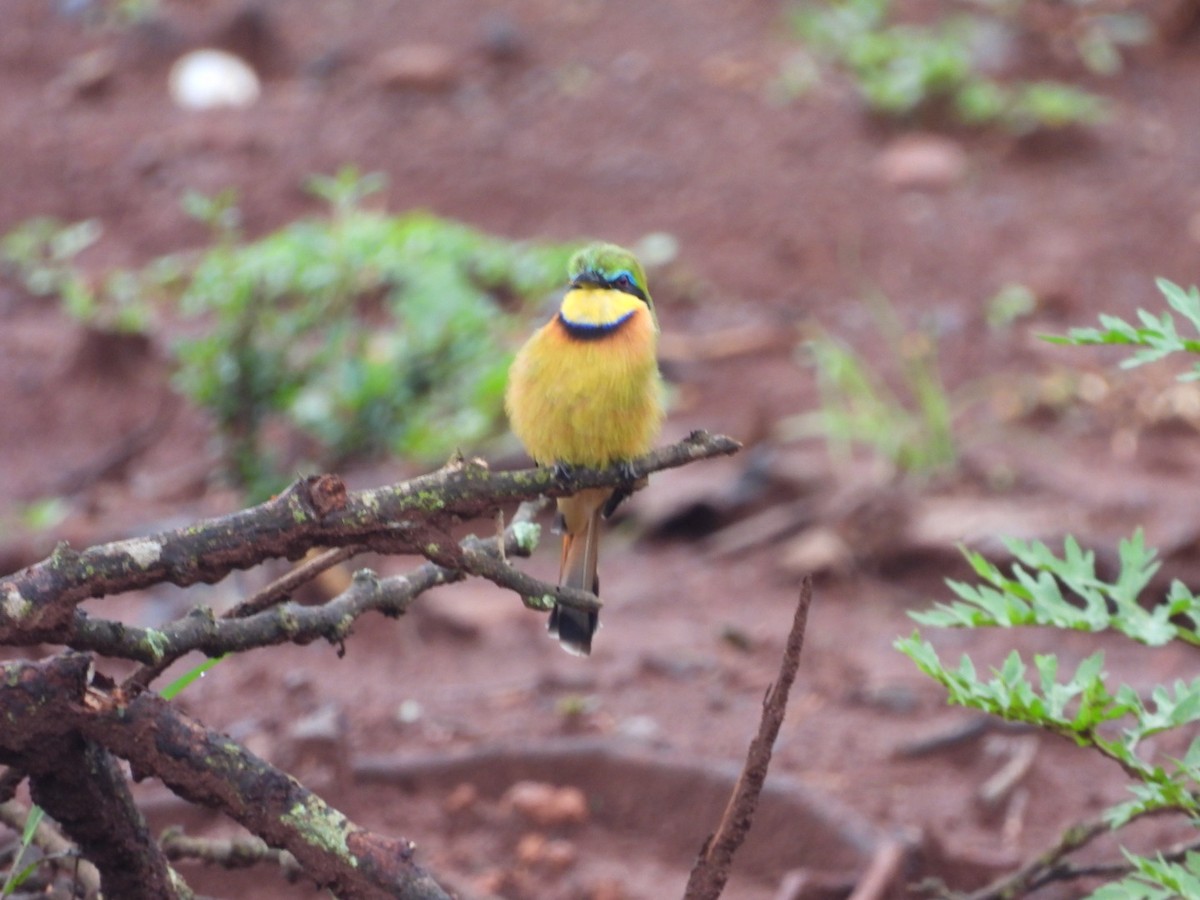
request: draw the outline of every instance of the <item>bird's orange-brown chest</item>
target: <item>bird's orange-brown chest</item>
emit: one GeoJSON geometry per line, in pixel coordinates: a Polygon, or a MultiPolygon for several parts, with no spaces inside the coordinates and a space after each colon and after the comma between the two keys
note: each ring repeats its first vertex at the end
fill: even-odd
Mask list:
{"type": "Polygon", "coordinates": [[[510,372],[505,404],[514,432],[538,464],[563,463],[599,467],[648,452],[656,438],[663,415],[660,380],[656,361],[657,329],[647,306],[637,298],[614,290],[572,290],[565,296],[560,313],[533,335],[517,355],[510,372]]]}

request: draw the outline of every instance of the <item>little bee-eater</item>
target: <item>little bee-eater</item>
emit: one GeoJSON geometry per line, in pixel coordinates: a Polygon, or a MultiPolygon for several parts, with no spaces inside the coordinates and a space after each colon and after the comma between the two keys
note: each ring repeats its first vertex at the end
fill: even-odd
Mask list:
{"type": "MultiPolygon", "coordinates": [[[[632,253],[611,244],[597,242],[574,254],[569,266],[570,283],[557,314],[531,337],[515,357],[510,371],[505,403],[513,430],[538,465],[604,467],[629,460],[650,450],[664,417],[657,363],[658,325],[642,268],[632,253]]],[[[589,489],[558,501],[559,522],[564,533],[559,583],[599,594],[597,567],[600,519],[629,489],[589,489]]],[[[598,614],[558,606],[550,613],[549,630],[570,653],[588,655],[598,623],[598,614]]]]}

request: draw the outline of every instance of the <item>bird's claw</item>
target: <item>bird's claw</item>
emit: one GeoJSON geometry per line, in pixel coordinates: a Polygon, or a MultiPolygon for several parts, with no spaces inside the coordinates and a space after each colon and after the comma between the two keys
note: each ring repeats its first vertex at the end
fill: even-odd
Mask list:
{"type": "Polygon", "coordinates": [[[574,475],[574,466],[566,462],[558,461],[553,464],[552,470],[553,476],[560,485],[570,481],[574,475]]]}
{"type": "Polygon", "coordinates": [[[645,484],[645,477],[640,475],[634,466],[628,460],[621,460],[616,463],[616,467],[622,478],[622,482],[615,487],[602,509],[602,517],[606,519],[610,518],[621,504],[645,484]]]}

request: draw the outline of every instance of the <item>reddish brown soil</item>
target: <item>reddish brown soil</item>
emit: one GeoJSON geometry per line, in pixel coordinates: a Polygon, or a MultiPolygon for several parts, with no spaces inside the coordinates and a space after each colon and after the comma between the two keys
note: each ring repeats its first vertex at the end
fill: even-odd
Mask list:
{"type": "MultiPolygon", "coordinates": [[[[619,791],[652,797],[658,775],[609,765],[517,764],[486,755],[441,768],[430,761],[500,746],[519,753],[568,736],[659,754],[669,763],[740,760],[773,675],[798,590],[797,532],[836,534],[850,550],[819,579],[802,668],[771,773],[803,783],[844,829],[867,828],[866,853],[888,834],[914,847],[906,878],[940,877],[969,888],[1043,847],[1064,826],[1122,797],[1122,776],[1061,741],[997,732],[914,758],[896,750],[969,722],[890,645],[913,628],[904,611],[947,596],[940,579],[963,572],[951,547],[956,538],[1077,533],[1110,560],[1115,541],[1141,523],[1168,555],[1167,576],[1196,570],[1194,509],[1178,486],[1194,482],[1196,437],[1184,405],[1166,410],[1171,373],[1115,376],[1102,354],[1046,347],[1034,335],[1157,304],[1153,276],[1194,283],[1200,192],[1200,59],[1193,39],[1134,61],[1120,77],[1093,85],[1115,101],[1113,122],[1087,132],[1033,139],[954,134],[968,161],[965,177],[933,190],[899,190],[880,175],[879,160],[901,132],[871,124],[836,80],[789,106],[766,99],[790,43],[774,0],[545,0],[265,4],[237,26],[231,2],[164,3],[162,21],[114,32],[64,17],[42,0],[6,0],[0,8],[0,232],[33,215],[99,219],[105,236],[83,259],[94,271],[200,245],[205,232],[179,210],[182,193],[237,187],[249,233],[261,234],[318,207],[299,187],[306,176],[351,164],[388,173],[387,208],[425,207],[513,238],[602,237],[629,244],[656,230],[679,238],[680,260],[656,281],[668,375],[678,389],[668,437],[704,426],[771,450],[768,486],[732,513],[723,499],[753,456],[660,476],[631,509],[640,530],[617,529],[603,562],[608,607],[592,659],[570,659],[545,638],[543,620],[482,583],[439,592],[401,621],[364,621],[341,660],[330,646],[265,650],[221,665],[180,700],[191,711],[293,771],[362,824],[416,839],[428,863],[472,896],[650,898],[678,896],[691,856],[715,821],[708,777],[694,772],[676,797],[621,806],[619,791]],[[820,449],[773,438],[774,424],[817,404],[812,374],[794,358],[801,330],[816,323],[877,356],[883,346],[862,296],[876,288],[890,297],[906,325],[937,328],[944,380],[963,399],[961,475],[901,489],[885,487],[855,466],[834,466],[820,449]],[[173,108],[164,90],[166,68],[182,49],[204,41],[240,49],[267,77],[262,101],[250,110],[189,114],[173,108]],[[547,830],[568,860],[517,843],[532,828],[499,801],[507,776],[577,782],[591,803],[591,822],[547,830]],[[810,497],[819,519],[721,554],[721,535],[703,540],[702,505],[718,524],[810,497]],[[446,52],[448,83],[408,89],[382,84],[380,54],[416,43],[446,52]],[[1033,768],[1002,809],[983,811],[975,793],[1026,740],[1037,741],[1033,768]],[[1006,282],[1029,283],[1043,300],[1034,316],[1003,332],[985,325],[986,301],[1006,282]],[[93,91],[74,91],[63,76],[93,49],[112,51],[112,74],[93,91]],[[1110,378],[1111,392],[1091,404],[1055,393],[1090,370],[1110,378]],[[323,709],[342,717],[327,741],[298,741],[294,723],[323,709]],[[919,540],[913,523],[958,510],[945,541],[919,540]],[[443,798],[459,782],[477,784],[480,796],[450,813],[443,798]],[[734,338],[765,332],[778,337],[725,353],[734,338]]],[[[202,414],[170,399],[165,345],[100,341],[8,279],[0,282],[0,525],[36,497],[66,494],[72,514],[49,535],[5,527],[0,571],[29,563],[63,537],[80,546],[235,508],[239,498],[213,485],[212,429],[202,414]]],[[[1103,646],[1111,669],[1141,687],[1190,672],[1188,658],[1081,635],[991,633],[935,635],[944,651],[994,664],[1014,646],[1076,660],[1103,646]]],[[[805,818],[763,825],[769,851],[746,857],[729,897],[770,898],[789,869],[863,870],[864,861],[830,863],[836,844],[805,818]]],[[[202,601],[223,604],[262,583],[253,573],[201,593],[170,591],[97,603],[97,612],[151,623],[202,601]]],[[[222,896],[316,896],[271,874],[228,876],[187,869],[202,890],[222,896]]],[[[150,794],[155,820],[220,834],[224,827],[150,794]]],[[[357,486],[399,478],[400,463],[344,473],[357,486]]],[[[543,546],[532,568],[550,576],[555,551],[543,546]]]]}

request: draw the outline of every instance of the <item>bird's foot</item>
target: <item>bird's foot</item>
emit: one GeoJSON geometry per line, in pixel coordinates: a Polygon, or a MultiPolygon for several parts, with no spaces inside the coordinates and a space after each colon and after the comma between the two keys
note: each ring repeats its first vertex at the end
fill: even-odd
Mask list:
{"type": "Polygon", "coordinates": [[[624,481],[615,488],[602,509],[602,516],[606,519],[611,517],[619,506],[623,502],[648,482],[645,476],[640,476],[635,467],[628,460],[621,460],[615,464],[624,481]]]}
{"type": "Polygon", "coordinates": [[[552,469],[553,475],[555,479],[560,485],[570,481],[574,475],[574,466],[566,462],[558,461],[553,464],[552,469]]]}

